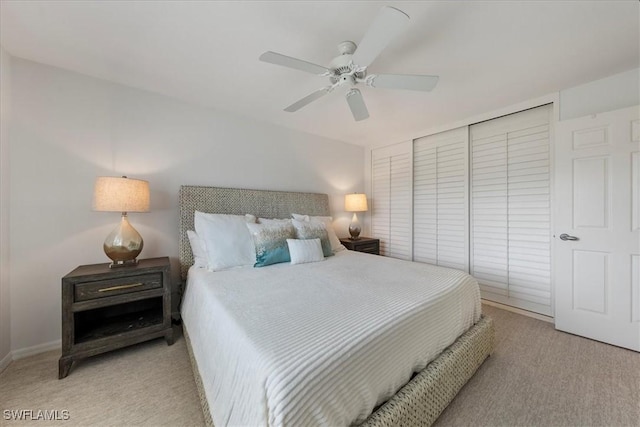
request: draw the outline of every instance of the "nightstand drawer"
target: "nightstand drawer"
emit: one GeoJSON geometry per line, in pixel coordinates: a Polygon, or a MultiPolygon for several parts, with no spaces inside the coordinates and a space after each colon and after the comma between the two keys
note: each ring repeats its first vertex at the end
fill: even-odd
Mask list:
{"type": "Polygon", "coordinates": [[[124,277],[124,278],[96,281],[76,284],[74,290],[74,299],[76,302],[100,298],[108,297],[121,294],[159,288],[163,286],[162,276],[159,272],[154,274],[150,274],[124,277]]]}
{"type": "Polygon", "coordinates": [[[376,254],[380,253],[379,252],[379,246],[377,242],[375,243],[369,243],[361,245],[358,245],[356,250],[360,252],[376,254]]]}
{"type": "Polygon", "coordinates": [[[372,254],[379,255],[380,251],[380,241],[381,240],[367,237],[361,237],[360,239],[354,240],[348,238],[340,239],[340,242],[349,250],[372,254]]]}

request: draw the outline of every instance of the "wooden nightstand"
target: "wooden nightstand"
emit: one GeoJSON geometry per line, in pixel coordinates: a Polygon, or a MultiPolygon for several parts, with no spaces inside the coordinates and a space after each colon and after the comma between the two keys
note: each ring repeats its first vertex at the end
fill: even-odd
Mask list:
{"type": "Polygon", "coordinates": [[[148,340],[164,336],[168,344],[172,345],[174,341],[171,319],[170,258],[163,257],[140,260],[137,266],[110,269],[108,263],[80,266],[62,278],[62,355],[59,361],[59,380],[67,376],[74,361],[148,340]]]}
{"type": "Polygon", "coordinates": [[[357,240],[352,240],[349,238],[343,238],[339,240],[347,249],[355,251],[379,255],[379,246],[380,242],[379,239],[370,238],[366,237],[362,237],[357,240]]]}

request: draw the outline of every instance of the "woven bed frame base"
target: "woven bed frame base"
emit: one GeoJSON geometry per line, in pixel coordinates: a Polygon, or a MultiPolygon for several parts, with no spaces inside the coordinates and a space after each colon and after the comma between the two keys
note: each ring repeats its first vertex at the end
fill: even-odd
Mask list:
{"type": "Polygon", "coordinates": [[[187,346],[187,348],[196,386],[202,409],[205,423],[206,426],[210,427],[214,426],[205,393],[203,384],[195,358],[193,352],[187,329],[185,324],[183,322],[183,332],[187,346]]]}
{"type": "MultiPolygon", "coordinates": [[[[495,332],[492,319],[483,315],[480,321],[459,338],[424,369],[415,376],[402,388],[363,422],[360,426],[373,427],[408,426],[428,426],[432,425],[461,389],[469,380],[493,350],[495,332]]],[[[204,415],[205,425],[214,426],[206,397],[202,381],[192,350],[187,331],[183,324],[188,351],[198,392],[204,415]]]]}

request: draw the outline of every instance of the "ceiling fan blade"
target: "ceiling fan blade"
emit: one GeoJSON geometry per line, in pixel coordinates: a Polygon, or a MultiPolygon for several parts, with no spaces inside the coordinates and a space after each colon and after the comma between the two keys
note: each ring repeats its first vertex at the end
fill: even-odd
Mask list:
{"type": "Polygon", "coordinates": [[[398,9],[388,6],[381,9],[364,36],[352,58],[353,63],[358,66],[363,67],[369,66],[388,44],[394,38],[409,24],[409,16],[398,9]]]}
{"type": "Polygon", "coordinates": [[[328,93],[335,87],[331,85],[320,89],[310,94],[296,102],[285,108],[284,111],[291,112],[295,112],[314,101],[320,98],[328,93]]]}
{"type": "Polygon", "coordinates": [[[352,113],[356,121],[360,121],[365,119],[369,117],[368,110],[364,102],[361,92],[357,89],[353,88],[346,94],[346,98],[352,113]]]}
{"type": "Polygon", "coordinates": [[[419,75],[408,75],[386,74],[382,74],[380,75],[372,75],[368,76],[367,83],[370,86],[377,88],[399,89],[425,91],[430,91],[438,84],[439,76],[419,75]]]}
{"type": "Polygon", "coordinates": [[[330,71],[326,68],[309,62],[284,55],[270,51],[267,51],[260,56],[259,60],[265,62],[283,66],[318,75],[323,75],[330,71]]]}

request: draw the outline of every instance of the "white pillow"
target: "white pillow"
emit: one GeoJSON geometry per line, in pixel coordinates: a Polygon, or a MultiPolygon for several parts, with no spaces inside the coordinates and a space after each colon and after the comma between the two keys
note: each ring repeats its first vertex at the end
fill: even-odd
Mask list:
{"type": "Polygon", "coordinates": [[[246,225],[251,220],[243,215],[209,214],[196,211],[194,217],[195,231],[203,243],[207,256],[208,269],[214,271],[222,270],[239,266],[252,266],[255,262],[255,248],[252,237],[246,225]]]}
{"type": "Polygon", "coordinates": [[[346,250],[346,248],[341,244],[339,239],[336,234],[332,224],[333,220],[331,216],[314,216],[304,215],[292,213],[292,217],[296,220],[308,222],[311,221],[319,221],[325,224],[331,246],[332,251],[335,252],[346,250]]]}
{"type": "Polygon", "coordinates": [[[291,259],[291,264],[298,264],[315,262],[324,260],[324,255],[319,237],[314,239],[287,239],[287,242],[291,259]]]}
{"type": "Polygon", "coordinates": [[[194,266],[200,268],[207,268],[207,255],[202,241],[195,231],[189,230],[188,229],[187,234],[190,244],[193,256],[194,266]]]}

